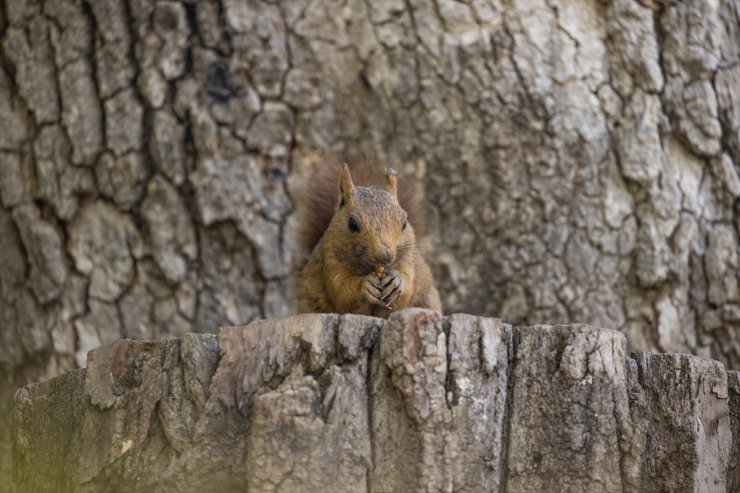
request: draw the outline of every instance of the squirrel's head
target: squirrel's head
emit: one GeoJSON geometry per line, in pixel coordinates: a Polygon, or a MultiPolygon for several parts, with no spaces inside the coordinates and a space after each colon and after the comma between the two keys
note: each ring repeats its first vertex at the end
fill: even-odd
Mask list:
{"type": "Polygon", "coordinates": [[[394,170],[387,170],[382,185],[377,187],[355,187],[352,180],[348,167],[344,165],[339,184],[339,196],[336,210],[329,227],[332,233],[334,256],[345,261],[347,265],[357,266],[358,274],[372,272],[376,265],[391,266],[406,254],[415,244],[414,232],[408,221],[407,214],[400,205],[397,196],[397,182],[394,170]]]}

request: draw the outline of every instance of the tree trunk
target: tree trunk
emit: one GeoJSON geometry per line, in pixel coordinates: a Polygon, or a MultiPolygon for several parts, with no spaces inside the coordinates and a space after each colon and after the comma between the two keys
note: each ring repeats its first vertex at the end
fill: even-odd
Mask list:
{"type": "Polygon", "coordinates": [[[497,320],[457,314],[444,319],[429,311],[413,309],[394,314],[389,320],[349,315],[302,315],[223,329],[218,336],[191,334],[178,339],[147,341],[122,340],[89,352],[87,369],[23,388],[16,393],[15,476],[20,492],[198,492],[202,491],[369,492],[433,491],[480,492],[735,492],[740,471],[730,459],[738,450],[738,375],[717,362],[684,355],[626,353],[626,339],[620,332],[581,325],[514,328],[497,320]]]}
{"type": "MultiPolygon", "coordinates": [[[[521,2],[474,0],[305,1],[0,0],[0,430],[8,430],[12,389],[84,364],[87,350],[118,339],[174,336],[288,314],[294,308],[291,189],[309,178],[326,153],[375,155],[422,182],[432,222],[430,258],[446,309],[500,317],[515,324],[583,322],[624,331],[632,348],[700,354],[740,369],[740,291],[738,287],[740,207],[740,1],[536,0],[521,2]]],[[[0,492],[8,491],[10,469],[8,431],[0,431],[0,492]]]]}

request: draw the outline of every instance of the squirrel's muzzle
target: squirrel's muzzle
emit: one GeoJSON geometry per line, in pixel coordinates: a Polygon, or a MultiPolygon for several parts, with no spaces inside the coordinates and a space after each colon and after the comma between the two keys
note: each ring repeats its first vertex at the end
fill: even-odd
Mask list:
{"type": "Polygon", "coordinates": [[[389,247],[384,242],[378,249],[375,253],[370,260],[371,260],[374,265],[387,265],[391,263],[394,259],[393,253],[389,247]]]}
{"type": "Polygon", "coordinates": [[[387,245],[383,244],[377,248],[371,249],[366,247],[358,246],[355,247],[355,255],[360,258],[367,267],[372,270],[378,265],[382,265],[386,266],[393,263],[395,259],[395,254],[387,245]]]}

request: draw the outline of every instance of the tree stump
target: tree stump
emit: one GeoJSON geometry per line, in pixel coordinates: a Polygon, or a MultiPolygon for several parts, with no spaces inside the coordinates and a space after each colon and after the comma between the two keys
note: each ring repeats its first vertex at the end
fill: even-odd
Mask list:
{"type": "Polygon", "coordinates": [[[740,484],[737,454],[740,443],[740,375],[715,361],[677,354],[627,353],[623,333],[584,325],[513,327],[495,319],[459,314],[443,317],[429,311],[408,308],[384,320],[370,317],[309,314],[224,328],[216,335],[189,334],[177,339],[145,341],[122,340],[90,351],[86,368],[22,388],[15,394],[14,473],[19,492],[173,491],[396,492],[404,491],[491,492],[731,492],[740,484]]]}

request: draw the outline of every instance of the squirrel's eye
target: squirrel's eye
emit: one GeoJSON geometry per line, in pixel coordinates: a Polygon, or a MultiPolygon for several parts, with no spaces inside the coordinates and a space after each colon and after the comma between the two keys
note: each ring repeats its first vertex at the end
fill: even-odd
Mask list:
{"type": "Polygon", "coordinates": [[[408,225],[408,221],[404,221],[403,225],[402,226],[402,231],[405,231],[408,225]]]}
{"type": "Polygon", "coordinates": [[[360,229],[359,225],[355,219],[356,218],[350,217],[348,221],[348,227],[351,232],[356,233],[360,231],[360,229]]]}

